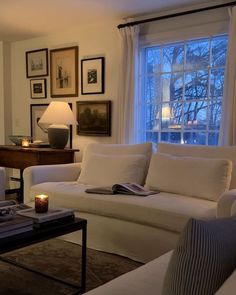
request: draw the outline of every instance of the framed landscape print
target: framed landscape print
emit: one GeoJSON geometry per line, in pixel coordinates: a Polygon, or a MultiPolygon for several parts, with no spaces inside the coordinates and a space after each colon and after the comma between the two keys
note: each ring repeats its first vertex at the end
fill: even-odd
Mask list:
{"type": "Polygon", "coordinates": [[[78,96],[78,45],[77,46],[65,48],[50,50],[50,71],[51,97],[69,97],[78,96]]]}
{"type": "Polygon", "coordinates": [[[48,50],[47,48],[43,48],[45,49],[41,49],[32,51],[27,51],[26,54],[26,72],[27,78],[36,77],[47,76],[48,74],[48,50]]]}
{"type": "Polygon", "coordinates": [[[47,96],[46,83],[46,79],[31,79],[30,82],[31,98],[33,99],[46,98],[47,96]]]}
{"type": "Polygon", "coordinates": [[[104,77],[105,67],[105,58],[103,57],[98,57],[100,58],[95,58],[85,59],[81,60],[81,90],[82,94],[100,94],[104,93],[105,89],[104,77]]]}
{"type": "MultiPolygon", "coordinates": [[[[46,143],[48,142],[48,135],[47,130],[49,126],[49,124],[39,124],[39,121],[41,117],[47,108],[49,104],[31,104],[30,107],[30,112],[31,132],[31,136],[33,139],[33,141],[38,140],[39,140],[46,143]]],[[[72,126],[70,126],[69,138],[67,146],[68,148],[72,148],[72,126]]],[[[69,104],[72,110],[72,105],[70,102],[69,104]]]]}
{"type": "Polygon", "coordinates": [[[110,99],[105,101],[87,101],[77,102],[77,119],[78,123],[77,132],[78,135],[101,136],[111,136],[111,103],[110,99]]]}

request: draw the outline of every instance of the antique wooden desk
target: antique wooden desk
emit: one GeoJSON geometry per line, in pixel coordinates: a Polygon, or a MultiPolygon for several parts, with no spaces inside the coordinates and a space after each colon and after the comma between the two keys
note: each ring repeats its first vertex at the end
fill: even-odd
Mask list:
{"type": "MultiPolygon", "coordinates": [[[[23,147],[11,145],[0,145],[0,166],[5,167],[12,168],[20,170],[20,188],[18,194],[19,201],[23,201],[23,171],[26,167],[38,165],[42,165],[61,164],[73,163],[74,161],[75,152],[77,152],[80,150],[72,149],[61,149],[41,148],[23,147]]],[[[11,190],[9,190],[5,193],[11,193],[11,190]]]]}

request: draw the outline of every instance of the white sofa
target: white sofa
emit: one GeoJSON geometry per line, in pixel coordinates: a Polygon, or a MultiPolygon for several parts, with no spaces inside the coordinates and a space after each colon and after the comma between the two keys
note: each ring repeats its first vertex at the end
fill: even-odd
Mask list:
{"type": "MultiPolygon", "coordinates": [[[[200,173],[206,185],[199,188],[198,184],[187,180],[191,175],[191,171],[185,175],[189,195],[174,192],[178,187],[180,172],[175,171],[176,181],[171,184],[170,192],[168,192],[168,182],[163,184],[164,192],[146,197],[140,197],[124,195],[100,195],[84,193],[85,189],[94,185],[105,185],[107,180],[111,181],[113,176],[120,181],[127,179],[136,180],[136,173],[140,176],[141,166],[143,167],[143,180],[138,180],[155,186],[156,176],[150,175],[151,171],[155,173],[155,163],[151,165],[147,172],[151,155],[151,145],[147,144],[126,146],[90,144],[83,157],[84,162],[64,165],[39,166],[29,167],[24,170],[24,203],[33,202],[34,196],[39,193],[48,193],[50,200],[50,205],[74,208],[77,216],[88,219],[88,247],[129,257],[138,261],[147,262],[173,249],[184,226],[190,217],[200,218],[205,217],[228,216],[236,209],[236,183],[236,169],[233,169],[230,190],[219,199],[214,200],[203,199],[201,194],[208,191],[208,179],[203,178],[209,167],[203,163],[205,168],[200,173]],[[115,164],[118,168],[114,171],[108,170],[109,160],[113,163],[112,157],[116,158],[121,155],[128,157],[115,164]],[[122,170],[123,161],[128,163],[133,170],[122,170]],[[104,161],[99,163],[97,155],[104,156],[104,161]],[[93,167],[90,175],[86,175],[89,167],[93,167]],[[85,180],[89,178],[94,180],[89,185],[85,180]],[[194,197],[195,190],[198,191],[200,197],[194,197]],[[77,181],[79,176],[86,184],[77,181]],[[131,164],[128,159],[132,158],[131,164]]],[[[231,160],[234,167],[236,159],[236,147],[225,148],[221,147],[189,146],[161,143],[158,147],[158,151],[165,154],[180,156],[182,160],[186,160],[184,156],[207,158],[223,158],[231,160]]],[[[71,241],[80,243],[80,233],[74,233],[65,238],[71,241]]],[[[174,171],[164,171],[172,162],[179,166],[179,159],[175,157],[164,166],[163,175],[174,171]]],[[[216,181],[209,178],[209,186],[217,187],[221,181],[216,181]]],[[[200,161],[196,159],[193,169],[197,171],[200,161]]],[[[182,169],[183,173],[189,165],[188,158],[182,169]]],[[[159,173],[160,179],[163,173],[159,173]]]]}

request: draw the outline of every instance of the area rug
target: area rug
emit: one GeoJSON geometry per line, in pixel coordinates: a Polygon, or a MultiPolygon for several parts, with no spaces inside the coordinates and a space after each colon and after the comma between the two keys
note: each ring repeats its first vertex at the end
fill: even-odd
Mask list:
{"type": "MultiPolygon", "coordinates": [[[[2,255],[3,256],[21,263],[27,266],[60,278],[73,283],[80,283],[81,249],[79,245],[68,242],[58,239],[54,239],[44,242],[18,250],[2,255]]],[[[32,295],[36,294],[51,295],[61,294],[70,295],[75,293],[75,289],[63,284],[51,280],[9,264],[4,262],[0,261],[0,295],[32,295]]],[[[140,266],[142,264],[127,258],[99,251],[87,249],[87,271],[86,292],[140,266]]]]}

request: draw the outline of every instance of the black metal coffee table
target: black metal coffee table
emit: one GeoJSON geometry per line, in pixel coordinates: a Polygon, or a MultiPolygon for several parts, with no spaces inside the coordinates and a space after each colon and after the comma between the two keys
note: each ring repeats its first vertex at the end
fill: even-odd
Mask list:
{"type": "Polygon", "coordinates": [[[13,250],[19,249],[27,246],[47,240],[79,230],[82,230],[82,251],[81,276],[80,285],[73,284],[71,283],[55,277],[41,272],[27,267],[19,263],[5,257],[0,256],[0,260],[14,265],[43,276],[49,278],[77,289],[75,294],[79,294],[85,292],[86,286],[86,255],[87,233],[87,220],[79,218],[74,218],[76,219],[70,221],[56,222],[50,225],[43,227],[31,230],[24,233],[12,235],[12,236],[1,238],[0,234],[0,254],[3,254],[13,250]]]}

